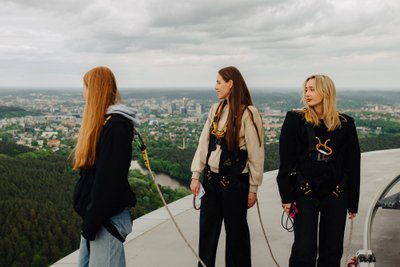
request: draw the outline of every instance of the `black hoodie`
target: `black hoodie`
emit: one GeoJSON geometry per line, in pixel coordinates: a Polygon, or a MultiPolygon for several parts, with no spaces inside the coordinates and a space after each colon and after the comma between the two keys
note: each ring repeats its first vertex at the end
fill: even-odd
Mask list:
{"type": "Polygon", "coordinates": [[[105,222],[111,217],[119,213],[126,207],[133,207],[136,203],[136,198],[128,183],[128,175],[132,154],[133,128],[133,121],[127,116],[120,114],[111,114],[102,130],[101,135],[96,150],[96,159],[93,167],[80,170],[80,178],[76,185],[74,195],[74,210],[83,218],[82,229],[82,236],[88,240],[94,240],[98,231],[105,222]]]}

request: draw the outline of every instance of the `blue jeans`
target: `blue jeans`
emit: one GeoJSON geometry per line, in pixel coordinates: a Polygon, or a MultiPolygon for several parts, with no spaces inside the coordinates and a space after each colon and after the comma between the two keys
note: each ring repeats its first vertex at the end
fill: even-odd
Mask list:
{"type": "MultiPolygon", "coordinates": [[[[125,267],[126,265],[123,243],[112,235],[103,227],[101,227],[94,241],[90,241],[90,251],[88,251],[87,244],[87,240],[81,236],[78,267],[125,267]]],[[[121,235],[125,238],[132,230],[132,221],[128,210],[124,210],[124,211],[110,218],[111,223],[116,227],[121,235]]]]}

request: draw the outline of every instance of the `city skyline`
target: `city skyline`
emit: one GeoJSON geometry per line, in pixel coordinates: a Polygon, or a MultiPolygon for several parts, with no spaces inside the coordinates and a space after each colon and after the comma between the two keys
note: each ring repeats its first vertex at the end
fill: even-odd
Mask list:
{"type": "MultiPolygon", "coordinates": [[[[84,107],[84,100],[76,97],[77,92],[64,92],[52,93],[30,91],[7,95],[0,99],[0,140],[12,141],[18,144],[39,149],[49,147],[54,152],[64,148],[71,149],[78,133],[84,107]]],[[[139,97],[135,94],[126,94],[125,104],[136,108],[138,117],[142,123],[140,129],[152,140],[160,140],[169,141],[182,148],[189,143],[196,144],[209,110],[214,101],[203,94],[200,98],[196,95],[183,95],[179,93],[171,94],[167,97],[139,97]]],[[[357,121],[357,129],[360,136],[374,136],[390,134],[395,134],[399,132],[399,93],[387,92],[378,93],[368,92],[363,99],[359,99],[352,93],[345,94],[341,109],[351,113],[357,121]]],[[[265,129],[265,139],[266,144],[277,143],[281,127],[287,111],[298,105],[297,101],[292,102],[297,97],[272,93],[258,93],[255,105],[261,114],[265,129]]]]}
{"type": "Polygon", "coordinates": [[[400,89],[399,69],[400,53],[398,48],[400,44],[400,2],[393,0],[382,1],[344,0],[252,0],[248,1],[232,0],[213,1],[179,0],[172,2],[157,0],[118,1],[102,0],[83,2],[75,0],[66,1],[30,1],[14,0],[0,2],[0,65],[1,73],[0,88],[29,87],[67,87],[80,88],[83,74],[93,66],[107,65],[114,71],[120,88],[182,88],[203,87],[212,89],[218,69],[233,64],[240,69],[250,87],[277,88],[300,88],[303,80],[311,74],[318,73],[330,75],[338,88],[370,89],[400,89]]]}

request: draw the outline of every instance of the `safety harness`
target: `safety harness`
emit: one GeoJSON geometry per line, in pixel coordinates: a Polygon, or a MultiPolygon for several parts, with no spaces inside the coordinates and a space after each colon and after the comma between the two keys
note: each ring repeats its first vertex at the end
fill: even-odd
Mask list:
{"type": "MultiPolygon", "coordinates": [[[[333,164],[337,162],[338,154],[336,151],[337,134],[337,130],[330,132],[329,136],[325,141],[321,141],[320,137],[316,136],[314,127],[311,124],[307,123],[306,129],[307,133],[308,143],[308,149],[301,157],[300,163],[311,160],[311,161],[324,163],[328,165],[332,173],[335,185],[331,193],[338,198],[343,191],[344,193],[344,189],[347,179],[345,175],[341,175],[343,179],[338,179],[338,172],[333,164]]],[[[295,175],[299,186],[298,187],[300,192],[301,192],[305,195],[312,193],[313,189],[311,185],[309,180],[302,174],[298,165],[295,169],[290,175],[295,175]]]]}
{"type": "MultiPolygon", "coordinates": [[[[168,213],[178,232],[187,245],[198,260],[200,265],[203,267],[207,267],[184,235],[173,216],[158,185],[155,178],[151,168],[146,146],[140,135],[138,131],[134,127],[134,135],[138,137],[137,139],[134,139],[142,153],[143,160],[146,167],[147,168],[154,183],[161,199],[164,205],[164,206],[168,213]]],[[[264,234],[265,239],[267,243],[270,254],[277,267],[280,267],[274,256],[266,234],[265,228],[262,221],[261,217],[260,208],[257,200],[257,208],[261,226],[264,234]]],[[[213,129],[218,129],[218,118],[217,121],[214,117],[214,122],[216,122],[216,126],[212,125],[213,129]]],[[[220,111],[221,113],[223,107],[219,107],[217,110],[217,116],[220,116],[220,111]]],[[[195,202],[195,196],[193,196],[193,205],[195,209],[201,209],[196,207],[195,202]]],[[[224,127],[225,132],[226,127],[224,127]]],[[[207,159],[208,162],[208,156],[207,159]]],[[[247,153],[246,156],[247,158],[247,153]]]]}
{"type": "MultiPolygon", "coordinates": [[[[240,150],[239,147],[235,148],[233,151],[229,151],[227,145],[225,136],[226,134],[227,121],[221,130],[218,130],[218,124],[221,117],[222,111],[228,101],[221,101],[216,111],[212,122],[210,128],[210,137],[208,147],[208,151],[206,159],[205,176],[210,181],[213,177],[223,187],[228,187],[231,183],[231,179],[236,176],[241,174],[247,163],[248,154],[247,150],[240,150]],[[211,171],[208,162],[212,151],[216,151],[217,145],[220,145],[221,149],[221,154],[219,164],[219,173],[215,173],[211,171]]],[[[247,107],[246,105],[242,105],[241,110],[242,114],[247,107]]]]}

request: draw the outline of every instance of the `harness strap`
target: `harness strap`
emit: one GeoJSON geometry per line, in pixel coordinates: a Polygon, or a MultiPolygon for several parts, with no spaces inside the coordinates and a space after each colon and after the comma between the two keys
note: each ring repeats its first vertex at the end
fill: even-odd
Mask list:
{"type": "Polygon", "coordinates": [[[125,243],[125,238],[121,235],[115,226],[110,222],[108,221],[103,224],[103,225],[106,230],[112,235],[123,243],[124,241],[125,243]]]}
{"type": "Polygon", "coordinates": [[[311,153],[316,152],[316,148],[315,141],[316,138],[315,131],[312,125],[311,124],[307,124],[307,128],[306,126],[307,131],[308,143],[309,144],[308,149],[308,153],[311,153]]]}
{"type": "MultiPolygon", "coordinates": [[[[226,123],[224,127],[225,128],[220,131],[218,131],[218,123],[220,119],[222,112],[223,109],[227,103],[227,101],[225,100],[220,102],[215,113],[212,123],[210,127],[210,135],[208,147],[208,152],[206,158],[206,168],[208,165],[208,161],[210,157],[211,153],[211,152],[215,150],[217,145],[220,145],[222,150],[223,151],[227,150],[227,147],[225,139],[226,127],[226,123]]],[[[238,158],[240,153],[237,148],[237,150],[232,151],[234,158],[238,158]]],[[[245,112],[243,111],[248,107],[245,105],[241,105],[241,112],[245,112]]],[[[220,170],[221,168],[222,163],[220,160],[220,170]]],[[[246,156],[247,158],[247,153],[246,156]]]]}
{"type": "Polygon", "coordinates": [[[103,126],[106,125],[106,124],[111,117],[111,115],[107,116],[103,124],[103,126]]]}
{"type": "MultiPolygon", "coordinates": [[[[103,224],[104,228],[112,235],[116,238],[123,243],[125,242],[125,238],[121,235],[117,229],[111,222],[107,221],[107,222],[103,224]]],[[[90,240],[86,240],[86,244],[88,252],[90,252],[90,240]]]]}
{"type": "MultiPolygon", "coordinates": [[[[337,152],[332,150],[334,149],[336,150],[336,145],[338,132],[336,130],[330,133],[330,139],[327,139],[324,143],[316,136],[314,127],[309,123],[307,123],[306,127],[308,143],[308,148],[306,153],[301,160],[307,160],[310,156],[313,158],[318,154],[318,160],[325,161],[329,165],[333,175],[332,179],[334,179],[336,184],[332,192],[335,196],[339,196],[344,190],[347,179],[345,175],[342,179],[338,179],[337,169],[327,162],[336,158],[337,152]],[[324,149],[327,149],[327,152],[321,151],[318,147],[324,147],[324,149]],[[327,144],[330,140],[330,147],[328,147],[327,144]],[[318,144],[316,144],[316,140],[318,140],[318,144]]],[[[291,175],[294,174],[296,175],[296,179],[300,186],[300,190],[305,194],[312,192],[312,188],[310,187],[309,183],[304,176],[300,173],[299,163],[291,175]]]]}
{"type": "Polygon", "coordinates": [[[222,112],[223,109],[227,102],[227,101],[223,100],[225,101],[221,101],[217,109],[212,122],[211,129],[211,134],[215,135],[217,137],[222,137],[225,135],[226,125],[225,123],[225,125],[221,131],[218,131],[218,123],[220,119],[222,112]]]}

